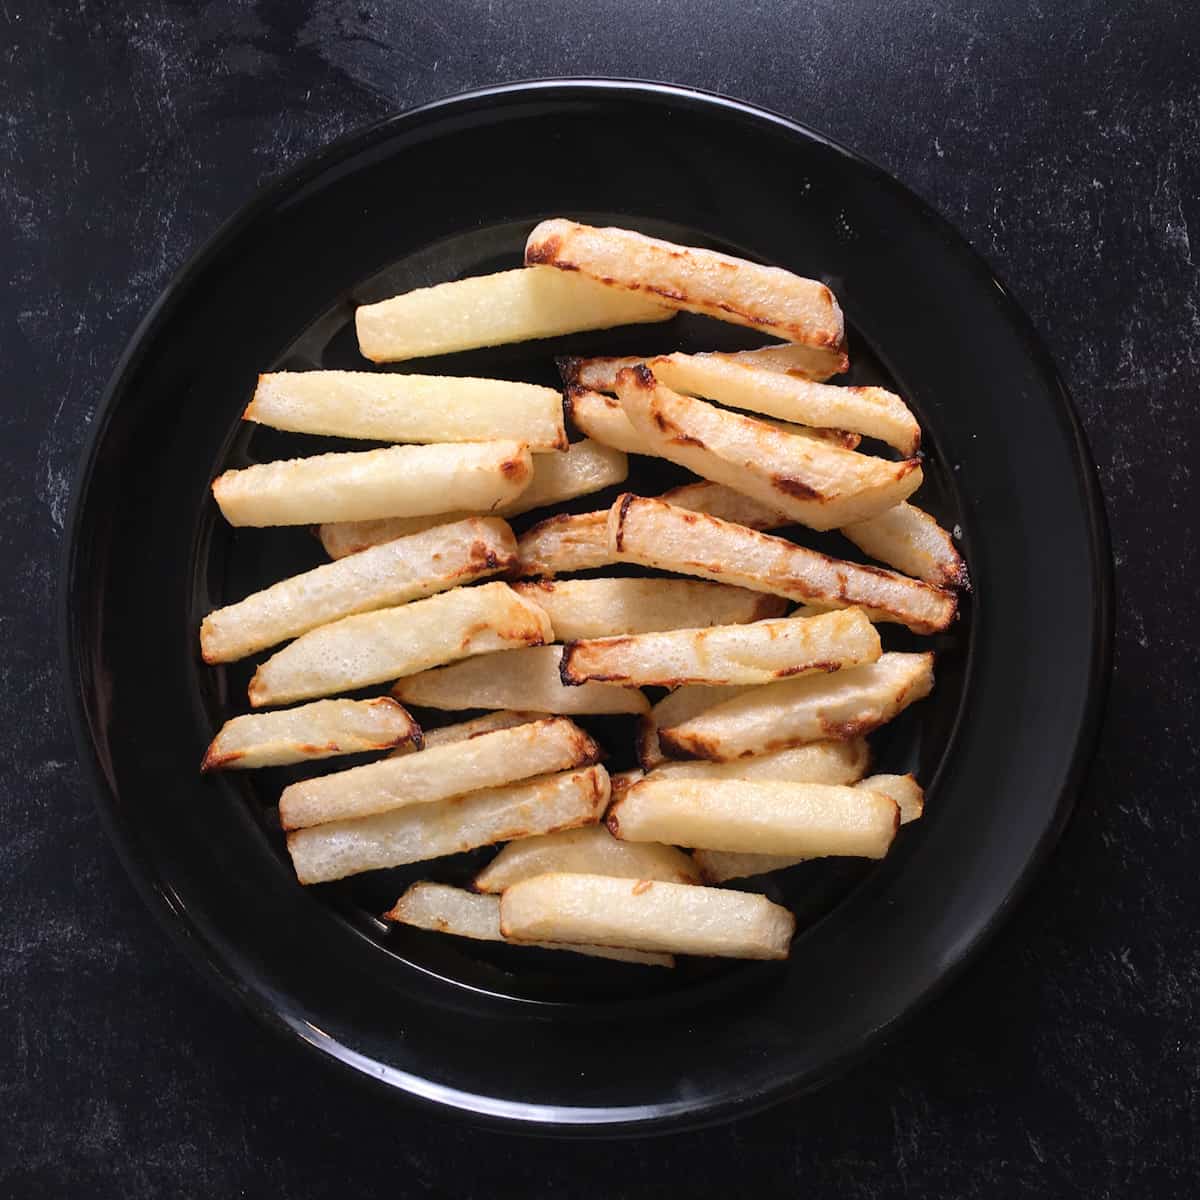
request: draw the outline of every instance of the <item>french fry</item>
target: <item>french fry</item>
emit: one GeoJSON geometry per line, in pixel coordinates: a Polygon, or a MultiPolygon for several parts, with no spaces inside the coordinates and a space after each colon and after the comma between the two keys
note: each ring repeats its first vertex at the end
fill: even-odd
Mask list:
{"type": "Polygon", "coordinates": [[[759,413],[800,425],[844,429],[885,442],[909,458],[920,449],[920,426],[902,398],[883,388],[834,386],[802,379],[748,363],[709,355],[670,354],[648,360],[646,364],[660,383],[677,392],[708,398],[727,406],[759,413]]]}
{"type": "MultiPolygon", "coordinates": [[[[383,914],[385,920],[429,930],[483,941],[506,942],[500,932],[500,901],[498,896],[477,894],[438,883],[420,882],[410,886],[391,910],[383,914]]],[[[605,947],[542,942],[538,943],[512,943],[546,949],[568,951],[591,956],[644,965],[671,967],[675,962],[670,955],[654,954],[605,947]]]]}
{"type": "Polygon", "coordinates": [[[590,874],[559,873],[537,876],[514,885],[501,896],[501,932],[512,940],[601,944],[645,951],[762,959],[785,959],[796,924],[790,911],[758,895],[659,881],[621,879],[590,874]]]}
{"type": "Polygon", "coordinates": [[[462,742],[493,731],[512,728],[542,719],[546,714],[529,711],[509,710],[500,710],[469,720],[422,732],[425,749],[462,742]]]}
{"type": "Polygon", "coordinates": [[[558,336],[567,333],[666,320],[675,314],[655,299],[615,291],[580,274],[571,274],[539,266],[460,280],[415,290],[356,310],[355,319],[360,353],[374,362],[388,362],[558,336]]]}
{"type": "Polygon", "coordinates": [[[424,805],[401,809],[369,817],[333,822],[290,832],[286,844],[301,884],[325,882],[372,870],[388,868],[462,852],[482,846],[598,822],[610,797],[607,773],[598,765],[424,805]]]}
{"type": "Polygon", "coordinates": [[[401,605],[513,567],[516,561],[516,541],[507,524],[495,518],[472,518],[381,544],[347,560],[330,563],[282,581],[235,604],[210,613],[202,622],[200,638],[204,661],[211,663],[233,661],[352,614],[401,605]]]}
{"type": "Polygon", "coordinates": [[[933,655],[889,652],[872,664],[824,676],[810,677],[757,687],[670,727],[659,725],[658,736],[664,751],[677,757],[729,761],[819,740],[856,738],[894,718],[900,711],[929,694],[933,684],[933,655]]]}
{"type": "Polygon", "coordinates": [[[872,620],[898,622],[919,633],[934,633],[950,626],[957,606],[953,593],[893,572],[834,559],[790,542],[703,514],[681,510],[659,500],[640,498],[627,494],[617,499],[609,513],[608,538],[610,552],[629,562],[732,584],[827,608],[861,606],[872,620]]]}
{"type": "Polygon", "coordinates": [[[590,227],[559,218],[541,222],[527,238],[525,264],[547,264],[596,279],[618,291],[642,293],[677,308],[752,328],[826,352],[835,371],[844,354],[844,320],[836,299],[824,284],[775,267],[767,267],[711,250],[681,246],[624,229],[590,227]]]}
{"type": "Polygon", "coordinates": [[[261,664],[250,682],[249,696],[252,707],[280,704],[381,683],[465,657],[518,646],[540,645],[553,640],[553,630],[544,612],[501,583],[489,583],[470,588],[459,588],[402,606],[348,617],[308,632],[261,664]]]}
{"type": "Polygon", "coordinates": [[[400,746],[407,752],[422,742],[421,728],[401,705],[386,697],[367,701],[337,700],[321,701],[282,711],[242,715],[225,722],[205,754],[201,770],[267,767],[400,746]]]}
{"type": "Polygon", "coordinates": [[[668,761],[657,767],[648,777],[656,779],[768,780],[843,785],[851,785],[862,779],[869,762],[869,748],[862,737],[843,741],[826,740],[788,748],[750,758],[742,758],[732,762],[684,761],[668,761]]]}
{"type": "Polygon", "coordinates": [[[609,774],[612,797],[614,800],[621,795],[636,782],[645,777],[645,772],[637,768],[609,774]]]}
{"type": "Polygon", "coordinates": [[[404,703],[442,709],[491,708],[514,708],[566,715],[608,713],[645,713],[650,709],[645,697],[638,689],[600,683],[569,687],[563,684],[559,673],[561,646],[546,646],[473,658],[438,669],[408,676],[396,683],[392,694],[404,703]]]}
{"type": "Polygon", "coordinates": [[[924,791],[911,773],[906,775],[885,774],[873,775],[858,782],[855,787],[888,796],[895,802],[899,810],[901,825],[918,819],[923,815],[924,805],[924,791]]]}
{"type": "Polygon", "coordinates": [[[451,513],[437,513],[420,516],[383,518],[363,521],[327,522],[313,529],[329,557],[335,560],[359,553],[373,546],[469,518],[472,514],[464,512],[451,513]]]}
{"type": "Polygon", "coordinates": [[[514,439],[525,442],[532,451],[564,450],[567,445],[560,394],[549,388],[525,383],[481,378],[330,370],[260,374],[253,398],[242,418],[281,430],[341,437],[415,443],[481,442],[514,439]]]}
{"type": "MultiPolygon", "coordinates": [[[[495,508],[494,515],[512,517],[539,507],[572,499],[621,482],[628,476],[628,461],[623,453],[590,439],[570,445],[562,454],[537,455],[532,480],[516,499],[495,508]]],[[[424,521],[430,518],[399,517],[372,521],[332,523],[321,526],[319,535],[328,553],[336,559],[409,533],[414,520],[424,521]]],[[[469,514],[448,513],[436,519],[441,522],[458,521],[469,514]]]]}
{"type": "Polygon", "coordinates": [[[570,720],[553,718],[491,732],[461,742],[431,747],[419,753],[388,758],[359,767],[295,783],[284,789],[279,802],[280,821],[285,830],[368,816],[445,799],[596,763],[600,752],[592,739],[570,720]]]}
{"type": "Polygon", "coordinates": [[[658,499],[675,507],[702,513],[755,530],[768,530],[793,523],[790,517],[773,506],[769,506],[722,485],[705,480],[683,485],[664,492],[658,499]]]}
{"type": "Polygon", "coordinates": [[[517,583],[512,585],[517,592],[546,611],[561,642],[676,629],[744,624],[782,615],[787,601],[764,593],[693,580],[649,578],[598,578],[551,582],[517,583]]]}
{"type": "Polygon", "coordinates": [[[685,685],[675,689],[653,706],[648,715],[639,718],[636,745],[637,758],[642,768],[647,771],[668,760],[659,742],[658,732],[660,727],[680,724],[708,709],[745,693],[749,689],[742,686],[715,686],[685,685]]]}
{"type": "Polygon", "coordinates": [[[277,526],[422,515],[453,510],[485,512],[514,499],[532,480],[532,458],[525,444],[514,441],[478,443],[396,446],[361,452],[324,454],[302,459],[271,462],[225,472],[212,483],[212,492],[225,518],[234,526],[277,526]]]}
{"type": "Polygon", "coordinates": [[[728,625],[582,640],[568,643],[564,649],[560,671],[564,683],[575,685],[590,681],[618,683],[635,686],[730,685],[766,684],[783,678],[835,671],[876,661],[883,652],[877,631],[860,609],[849,608],[815,617],[765,620],[746,625],[728,625]]]}
{"type": "Polygon", "coordinates": [[[731,412],[661,386],[646,367],[637,367],[619,372],[616,391],[630,423],[654,453],[786,513],[791,519],[821,531],[870,517],[907,498],[923,481],[919,459],[895,462],[843,449],[809,436],[782,432],[764,421],[731,412]]]}
{"type": "Polygon", "coordinates": [[[609,565],[620,560],[609,548],[607,534],[608,512],[602,511],[574,515],[560,514],[536,524],[518,539],[518,574],[525,576],[548,576],[609,565]]]}
{"type": "Polygon", "coordinates": [[[473,885],[477,891],[498,893],[523,880],[545,873],[562,872],[593,874],[635,879],[647,879],[683,883],[698,883],[700,875],[691,858],[673,846],[639,842],[623,842],[614,838],[602,824],[512,842],[501,850],[494,860],[475,877],[473,885]]]}
{"type": "Polygon", "coordinates": [[[967,568],[950,535],[933,517],[911,503],[904,502],[869,519],[844,526],[839,531],[869,556],[914,577],[944,588],[969,587],[967,568]]]}
{"type": "Polygon", "coordinates": [[[661,842],[707,849],[806,857],[846,856],[884,858],[900,823],[899,809],[891,797],[879,792],[835,785],[772,781],[648,778],[632,786],[610,809],[606,823],[613,836],[624,840],[661,842]]]}

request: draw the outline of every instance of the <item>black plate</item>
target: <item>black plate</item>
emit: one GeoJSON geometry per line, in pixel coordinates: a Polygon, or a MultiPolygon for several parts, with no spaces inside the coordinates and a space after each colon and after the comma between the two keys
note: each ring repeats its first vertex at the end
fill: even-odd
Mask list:
{"type": "MultiPolygon", "coordinates": [[[[107,826],[142,893],[194,960],[218,975],[253,1012],[297,1041],[398,1092],[515,1125],[613,1133],[731,1117],[827,1078],[882,1037],[938,987],[995,926],[1061,831],[1095,731],[1109,669],[1111,580],[1103,513],[1086,448],[1066,391],[1026,320],[985,265],[942,220],[880,170],[796,124],[728,100],[645,83],[537,82],[467,95],[405,114],[332,147],[248,205],[175,279],[132,340],[96,418],[74,496],[63,582],[63,632],[71,710],[107,826]],[[229,530],[217,517],[207,485],[225,465],[328,448],[322,441],[238,428],[256,372],[275,366],[360,367],[350,326],[354,304],[413,286],[517,265],[525,232],[541,217],[560,214],[623,225],[776,263],[825,280],[842,300],[851,333],[852,382],[887,382],[911,400],[925,430],[926,479],[920,500],[960,533],[977,591],[941,650],[936,694],[873,739],[881,769],[917,769],[929,789],[927,813],[881,865],[815,864],[786,873],[768,889],[799,911],[801,929],[789,964],[696,964],[668,973],[386,929],[375,916],[413,876],[460,881],[487,852],[305,891],[296,884],[269,815],[285,772],[200,778],[195,766],[222,717],[241,710],[250,663],[214,672],[197,661],[196,626],[206,610],[320,560],[315,542],[302,530],[229,530]]],[[[753,346],[754,335],[696,317],[674,322],[424,361],[416,368],[554,381],[554,354],[753,346]]],[[[628,755],[629,727],[612,718],[593,723],[619,766],[628,755]]],[[[629,484],[650,494],[675,480],[668,467],[639,460],[629,484]]],[[[834,534],[815,544],[851,552],[834,534]]]]}

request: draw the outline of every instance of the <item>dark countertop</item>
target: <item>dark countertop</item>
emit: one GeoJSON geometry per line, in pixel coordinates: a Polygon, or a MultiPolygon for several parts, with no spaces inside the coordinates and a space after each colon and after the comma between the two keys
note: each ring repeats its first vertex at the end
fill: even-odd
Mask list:
{"type": "Polygon", "coordinates": [[[1191,4],[1110,0],[850,3],[449,1],[417,6],[379,2],[42,3],[0,2],[0,250],[10,284],[0,305],[0,513],[0,797],[0,1196],[402,1195],[759,1196],[1195,1196],[1200,1180],[1200,952],[1197,948],[1200,656],[1188,611],[1196,587],[1200,357],[1200,129],[1200,23],[1191,4]],[[1108,502],[1118,575],[1118,646],[1107,723],[1079,810],[1049,866],[985,956],[880,1054],[822,1092],[728,1127],[651,1142],[576,1144],[506,1137],[386,1104],[289,1051],[206,986],[168,944],[124,876],[80,779],[63,709],[51,612],[60,542],[77,453],[108,373],[136,324],[181,261],[263,182],[343,132],[420,102],[486,83],[560,73],[659,78],[729,93],[810,123],[887,167],[957,225],[1005,279],[1043,332],[1081,408],[1108,502]]]}

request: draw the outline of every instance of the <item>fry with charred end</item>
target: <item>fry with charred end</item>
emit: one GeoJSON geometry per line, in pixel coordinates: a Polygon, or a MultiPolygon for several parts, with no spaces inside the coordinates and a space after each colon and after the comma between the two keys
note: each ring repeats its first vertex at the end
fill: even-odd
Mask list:
{"type": "Polygon", "coordinates": [[[658,736],[665,751],[677,757],[729,761],[819,740],[856,738],[893,719],[900,711],[929,694],[933,684],[933,655],[889,652],[872,664],[824,676],[810,677],[757,687],[669,728],[660,726],[658,736]]]}
{"type": "Polygon", "coordinates": [[[674,690],[653,706],[649,715],[639,718],[636,745],[636,753],[641,767],[647,771],[668,760],[660,744],[658,733],[660,726],[670,727],[688,720],[709,708],[743,694],[750,689],[743,686],[719,686],[685,685],[674,690]]]}
{"type": "Polygon", "coordinates": [[[225,722],[205,754],[200,770],[277,766],[347,754],[402,746],[405,753],[422,744],[421,728],[401,705],[386,697],[367,701],[339,700],[321,701],[282,711],[242,715],[225,722]]]}
{"type": "Polygon", "coordinates": [[[425,671],[400,680],[393,689],[393,695],[403,703],[440,709],[515,708],[567,715],[614,713],[645,713],[650,710],[644,694],[634,688],[598,683],[569,687],[563,684],[559,672],[561,646],[546,646],[472,658],[435,670],[425,671]]]}
{"type": "Polygon", "coordinates": [[[454,510],[485,512],[516,498],[530,483],[533,473],[531,453],[523,443],[515,441],[476,443],[396,446],[370,451],[326,454],[300,459],[271,462],[225,472],[212,483],[212,492],[225,518],[234,526],[279,526],[423,515],[454,510]]]}
{"type": "Polygon", "coordinates": [[[874,775],[862,780],[855,785],[859,789],[875,792],[889,797],[896,803],[900,813],[901,825],[918,819],[923,815],[924,805],[924,791],[911,773],[904,775],[884,774],[874,775]]]}
{"type": "MultiPolygon", "coordinates": [[[[391,910],[382,915],[385,920],[451,935],[496,942],[506,942],[500,931],[500,901],[498,896],[477,894],[445,885],[429,882],[419,882],[410,886],[391,910]]],[[[515,943],[545,949],[567,951],[634,964],[672,967],[675,960],[669,955],[655,954],[605,947],[544,942],[530,943],[515,943]]]]}
{"type": "Polygon", "coordinates": [[[683,761],[665,762],[646,777],[655,779],[738,780],[764,780],[841,785],[855,784],[862,779],[869,763],[869,750],[865,738],[855,738],[845,741],[830,740],[810,743],[731,762],[683,761]]]}
{"type": "Polygon", "coordinates": [[[623,560],[658,569],[697,576],[786,597],[799,602],[827,608],[861,606],[872,620],[898,622],[919,633],[932,633],[947,628],[953,620],[957,603],[953,593],[890,571],[835,559],[782,539],[704,514],[681,510],[659,500],[640,498],[627,494],[617,499],[609,513],[608,540],[610,552],[623,560]]]}
{"type": "Polygon", "coordinates": [[[545,940],[609,945],[644,951],[759,959],[785,959],[796,924],[790,911],[758,895],[660,881],[620,879],[590,874],[561,873],[536,876],[511,886],[501,897],[501,931],[506,938],[523,941],[545,940]]]}
{"type": "Polygon", "coordinates": [[[710,250],[681,246],[624,229],[592,227],[561,219],[543,221],[532,231],[526,243],[525,264],[546,264],[596,279],[616,290],[645,294],[676,308],[768,332],[788,341],[827,351],[831,366],[841,362],[844,349],[844,324],[842,312],[831,291],[823,283],[710,250]]]}
{"type": "Polygon", "coordinates": [[[465,657],[518,646],[540,645],[552,641],[554,632],[543,610],[523,599],[504,583],[489,583],[470,588],[459,588],[399,607],[347,617],[308,632],[260,665],[250,683],[249,696],[252,707],[280,704],[384,682],[465,657]]]}
{"type": "Polygon", "coordinates": [[[654,299],[615,291],[581,274],[569,274],[543,266],[465,279],[419,289],[356,309],[355,321],[360,353],[374,362],[390,362],[557,336],[567,333],[666,320],[675,314],[654,299]]]}
{"type": "Polygon", "coordinates": [[[783,432],[764,421],[734,413],[663,387],[644,366],[619,372],[616,391],[630,422],[654,453],[787,514],[793,520],[822,531],[869,517],[907,498],[923,481],[918,459],[895,462],[842,449],[816,438],[783,432]]]}
{"type": "Polygon", "coordinates": [[[620,560],[609,550],[607,534],[608,511],[600,511],[573,515],[559,514],[535,525],[518,539],[518,573],[523,576],[551,577],[558,574],[609,565],[620,560]]]}
{"type": "Polygon", "coordinates": [[[869,556],[907,574],[944,588],[970,588],[967,568],[950,535],[927,512],[905,501],[874,517],[842,527],[840,532],[869,556]]]}

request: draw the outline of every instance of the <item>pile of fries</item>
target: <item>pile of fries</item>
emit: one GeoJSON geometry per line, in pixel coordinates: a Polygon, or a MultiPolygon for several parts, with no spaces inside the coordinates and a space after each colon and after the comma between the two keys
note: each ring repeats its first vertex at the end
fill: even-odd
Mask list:
{"type": "Polygon", "coordinates": [[[909,499],[922,483],[919,426],[903,399],[887,390],[827,383],[848,367],[841,309],[824,284],[722,254],[555,218],[532,230],[521,269],[424,288],[357,309],[360,352],[376,364],[669,318],[684,309],[783,339],[755,351],[563,360],[564,391],[504,380],[362,371],[263,374],[243,417],[277,429],[386,444],[227,471],[212,483],[219,509],[233,526],[314,525],[332,561],[208,614],[199,633],[204,661],[221,664],[269,650],[248,687],[252,712],[226,721],[204,756],[203,770],[273,766],[376,751],[376,760],[287,786],[278,809],[299,883],[310,885],[506,842],[468,891],[431,881],[413,884],[384,916],[391,921],[470,938],[546,947],[643,965],[672,966],[675,955],[785,958],[795,929],[792,913],[762,895],[721,886],[823,856],[884,857],[902,825],[922,816],[923,791],[913,776],[870,775],[866,735],[932,691],[933,653],[885,651],[879,627],[893,622],[921,635],[948,629],[968,575],[951,536],[909,499]],[[506,519],[623,483],[630,453],[667,459],[699,477],[656,498],[625,493],[602,511],[547,516],[517,539],[506,519]],[[573,716],[631,714],[640,769],[608,775],[598,745],[573,716]],[[835,559],[772,531],[791,525],[839,532],[882,567],[835,559]],[[424,732],[405,706],[490,712],[424,732]],[[622,564],[651,569],[649,575],[562,577],[622,564]],[[344,698],[385,684],[390,695],[344,698]],[[668,689],[653,704],[642,688],[668,689]]]}

